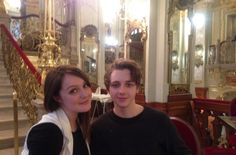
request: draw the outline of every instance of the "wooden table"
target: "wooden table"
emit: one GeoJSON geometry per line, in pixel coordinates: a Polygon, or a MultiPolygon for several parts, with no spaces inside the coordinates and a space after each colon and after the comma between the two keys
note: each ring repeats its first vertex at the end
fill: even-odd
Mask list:
{"type": "Polygon", "coordinates": [[[219,121],[222,122],[223,125],[230,130],[234,131],[235,133],[236,129],[236,117],[234,116],[218,116],[219,121]]]}
{"type": "Polygon", "coordinates": [[[236,117],[232,116],[217,116],[217,119],[221,125],[222,124],[225,128],[225,136],[221,135],[220,143],[225,142],[227,142],[224,144],[228,145],[229,144],[229,140],[231,136],[235,134],[236,130],[236,117]]]}

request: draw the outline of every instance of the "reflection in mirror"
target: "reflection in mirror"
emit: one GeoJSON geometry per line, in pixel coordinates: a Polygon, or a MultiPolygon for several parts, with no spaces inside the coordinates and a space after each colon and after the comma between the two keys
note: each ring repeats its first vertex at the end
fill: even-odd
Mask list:
{"type": "Polygon", "coordinates": [[[198,68],[203,65],[203,45],[202,44],[198,44],[196,45],[195,46],[195,61],[194,59],[195,62],[194,63],[197,68],[198,68]]]}
{"type": "Polygon", "coordinates": [[[140,66],[143,77],[142,78],[143,80],[141,84],[141,93],[144,92],[145,74],[145,47],[147,36],[146,32],[147,33],[146,29],[147,29],[145,21],[145,19],[144,19],[140,21],[136,20],[132,21],[128,21],[127,28],[127,32],[126,39],[128,43],[127,44],[127,52],[128,58],[129,58],[136,61],[140,66]]]}
{"type": "Polygon", "coordinates": [[[81,29],[81,44],[80,46],[81,50],[81,54],[82,70],[88,75],[91,82],[92,83],[97,84],[97,77],[98,53],[99,45],[97,28],[93,25],[88,25],[81,29]]]}
{"type": "Polygon", "coordinates": [[[116,48],[113,46],[108,46],[106,47],[105,48],[105,70],[106,72],[108,68],[109,69],[111,65],[114,61],[116,58],[116,48]]]}
{"type": "Polygon", "coordinates": [[[169,67],[170,83],[170,95],[188,93],[189,91],[189,55],[190,51],[189,51],[191,36],[191,23],[189,19],[189,3],[180,3],[184,1],[181,1],[175,2],[175,4],[172,0],[169,16],[169,53],[170,60],[169,64],[170,68],[169,67]]]}
{"type": "Polygon", "coordinates": [[[170,31],[172,34],[172,51],[171,49],[172,55],[172,65],[173,63],[172,70],[171,83],[178,84],[187,84],[187,72],[188,66],[187,62],[188,54],[188,44],[189,46],[188,40],[190,33],[190,23],[188,17],[188,11],[186,10],[176,10],[174,14],[172,16],[170,20],[170,31]]]}

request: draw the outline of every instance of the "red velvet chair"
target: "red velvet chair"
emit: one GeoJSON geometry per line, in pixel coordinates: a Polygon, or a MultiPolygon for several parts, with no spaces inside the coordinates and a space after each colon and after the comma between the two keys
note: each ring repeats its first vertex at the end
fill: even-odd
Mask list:
{"type": "Polygon", "coordinates": [[[226,148],[211,147],[210,148],[206,148],[204,151],[204,155],[236,155],[236,150],[231,148],[225,149],[226,148]]]}
{"type": "Polygon", "coordinates": [[[137,93],[135,97],[135,100],[137,104],[144,105],[146,104],[145,99],[145,95],[142,93],[137,93]]]}
{"type": "Polygon", "coordinates": [[[202,152],[199,138],[198,138],[196,133],[195,131],[190,124],[189,124],[183,120],[179,118],[175,117],[170,117],[171,121],[173,122],[177,129],[177,130],[182,138],[185,142],[188,147],[192,150],[192,155],[202,155],[202,152]]]}
{"type": "Polygon", "coordinates": [[[235,98],[231,101],[230,108],[230,113],[229,111],[230,116],[236,116],[236,98],[235,98]]]}

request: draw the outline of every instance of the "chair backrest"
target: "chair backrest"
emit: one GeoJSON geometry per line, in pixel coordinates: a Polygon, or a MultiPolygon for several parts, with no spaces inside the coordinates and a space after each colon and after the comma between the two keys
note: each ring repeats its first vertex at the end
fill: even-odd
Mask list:
{"type": "Polygon", "coordinates": [[[142,93],[137,93],[135,97],[135,100],[137,104],[144,105],[146,103],[145,100],[145,95],[142,93]]]}
{"type": "MultiPolygon", "coordinates": [[[[230,108],[229,115],[232,116],[236,116],[236,98],[232,99],[232,100],[230,104],[230,108]]],[[[234,132],[235,133],[231,133],[228,137],[228,142],[231,146],[236,147],[236,133],[234,132]]]]}
{"type": "Polygon", "coordinates": [[[200,142],[199,138],[198,138],[196,133],[190,124],[189,124],[183,120],[179,118],[175,117],[170,117],[171,120],[175,126],[176,126],[177,130],[187,146],[191,149],[192,153],[192,155],[201,155],[202,153],[200,142]]]}
{"type": "Polygon", "coordinates": [[[229,115],[232,116],[236,116],[236,98],[234,98],[231,102],[230,106],[230,110],[229,115]]]}

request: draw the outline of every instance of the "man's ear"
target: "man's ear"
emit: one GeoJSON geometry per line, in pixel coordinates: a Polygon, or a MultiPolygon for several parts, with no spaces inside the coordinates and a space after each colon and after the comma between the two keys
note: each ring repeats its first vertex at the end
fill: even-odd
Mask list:
{"type": "Polygon", "coordinates": [[[109,89],[106,89],[108,94],[110,94],[110,93],[109,89]]]}
{"type": "Polygon", "coordinates": [[[136,93],[139,93],[140,91],[140,86],[137,86],[136,91],[136,93]]]}
{"type": "Polygon", "coordinates": [[[106,87],[106,88],[107,93],[111,94],[110,93],[109,87],[106,87]]]}

